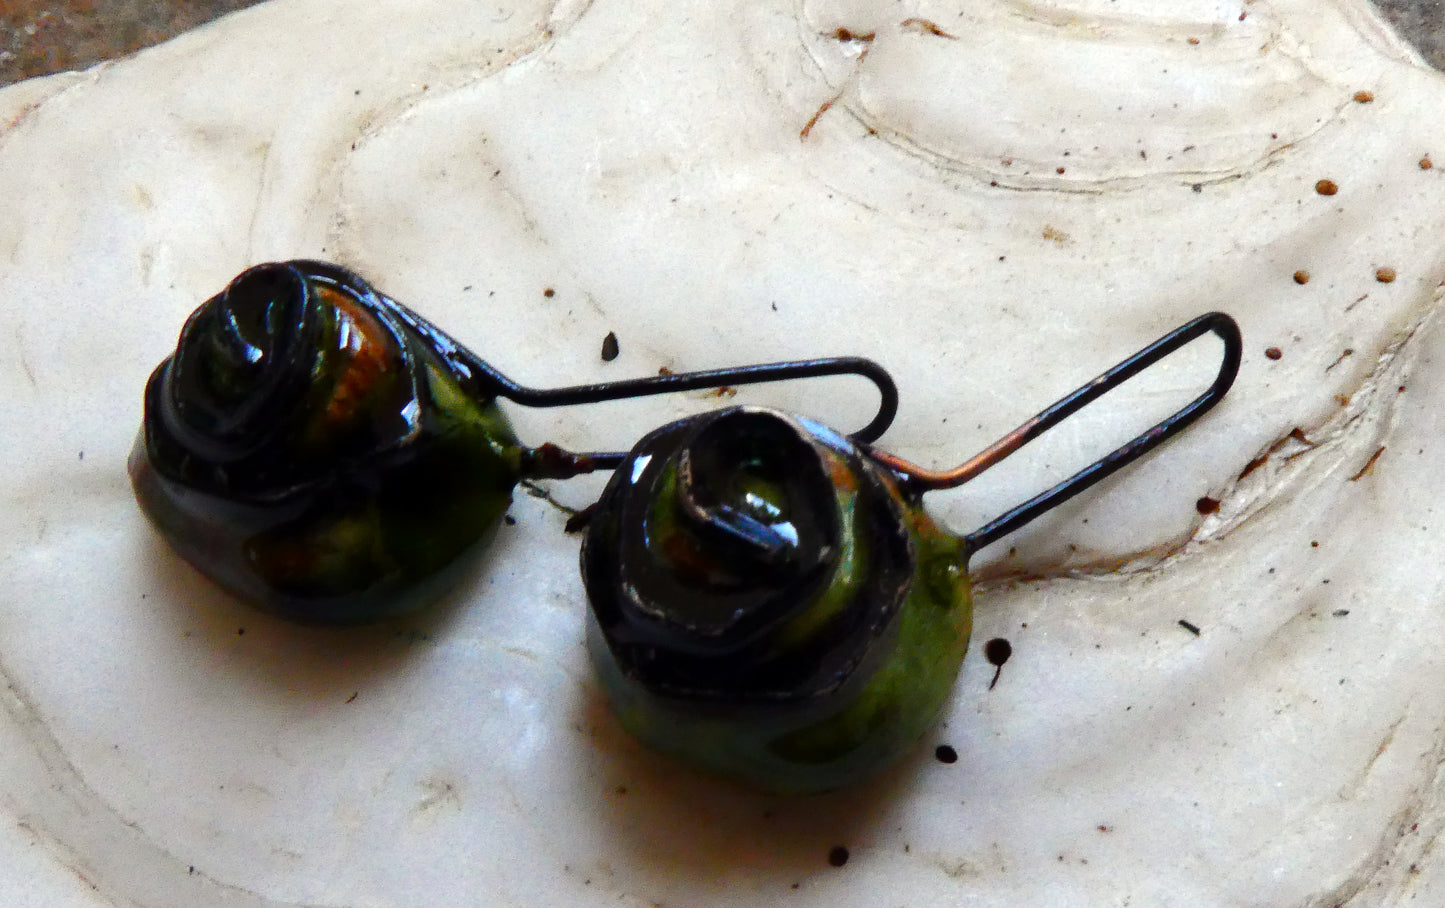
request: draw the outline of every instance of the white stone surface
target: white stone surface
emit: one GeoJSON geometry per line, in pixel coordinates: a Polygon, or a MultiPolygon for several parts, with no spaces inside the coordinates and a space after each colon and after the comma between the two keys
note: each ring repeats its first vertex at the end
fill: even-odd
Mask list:
{"type": "MultiPolygon", "coordinates": [[[[0,903],[26,905],[828,905],[1424,905],[1445,903],[1445,861],[1433,844],[1445,825],[1441,483],[1445,170],[1418,164],[1431,151],[1445,166],[1445,85],[1355,1],[887,2],[525,2],[274,0],[121,63],[0,91],[0,584],[0,903]],[[554,508],[521,494],[500,541],[446,605],[406,625],[343,632],[296,628],[258,615],[214,591],[157,541],[132,503],[123,464],[140,417],[140,389],[191,309],[249,263],[298,256],[325,257],[357,269],[528,383],[556,384],[787,357],[850,353],[874,356],[899,378],[904,407],[884,446],[925,463],[954,463],[1160,333],[1209,308],[1234,313],[1246,333],[1245,365],[1229,401],[1149,459],[979,558],[978,630],[945,727],[895,772],[850,792],[802,800],[763,798],[693,775],[635,747],[607,716],[584,660],[576,546],[554,508]],[[1015,644],[996,690],[977,646],[996,635],[1015,644]],[[617,332],[623,355],[607,365],[596,354],[607,331],[617,332]],[[958,748],[954,766],[932,760],[938,742],[958,748]],[[853,854],[840,870],[824,860],[835,843],[853,854]],[[1223,506],[1201,518],[1194,501],[1208,493],[1223,506]]],[[[965,531],[1105,450],[1201,389],[1217,349],[1202,341],[964,490],[930,496],[936,514],[965,531]]],[[[710,398],[514,414],[527,440],[612,449],[710,398]]],[[[783,405],[847,428],[867,420],[873,399],[841,381],[742,390],[735,400],[783,405]]],[[[559,500],[584,504],[596,483],[556,485],[559,500]]]]}

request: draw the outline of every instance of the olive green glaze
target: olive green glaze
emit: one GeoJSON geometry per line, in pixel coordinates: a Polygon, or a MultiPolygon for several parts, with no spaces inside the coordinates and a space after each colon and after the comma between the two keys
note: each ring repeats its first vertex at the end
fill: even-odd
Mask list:
{"type": "MultiPolygon", "coordinates": [[[[964,542],[940,530],[895,480],[840,436],[815,423],[753,408],[738,408],[673,424],[642,440],[604,493],[584,544],[583,572],[593,606],[587,643],[604,691],[624,727],[647,744],[701,768],[769,790],[803,794],[844,786],[876,771],[909,750],[937,721],[959,670],[972,627],[964,542]],[[692,481],[711,484],[693,495],[717,503],[748,501],[755,512],[785,523],[791,515],[781,487],[820,483],[826,505],[816,549],[797,558],[797,573],[727,573],[725,561],[736,565],[736,554],[707,550],[708,534],[690,531],[677,520],[680,464],[699,460],[698,450],[715,444],[711,430],[731,440],[759,432],[758,447],[778,450],[774,463],[761,465],[742,447],[733,476],[717,469],[692,481]],[[697,601],[707,596],[739,604],[739,628],[717,629],[697,601]],[[692,598],[655,579],[665,574],[695,585],[692,598]],[[771,585],[779,596],[750,598],[751,587],[771,585]],[[814,553],[826,564],[817,577],[804,570],[814,553]],[[803,444],[789,451],[779,436],[791,433],[803,444]],[[649,598],[649,589],[671,590],[669,599],[649,598]]],[[[819,497],[791,488],[793,504],[819,497]]]]}
{"type": "Polygon", "coordinates": [[[501,520],[520,472],[521,448],[503,414],[419,333],[391,316],[385,300],[352,275],[310,262],[252,268],[191,316],[175,355],[155,370],[146,390],[146,419],[130,460],[132,481],[140,506],[173,548],[218,584],[264,609],[304,623],[360,623],[421,607],[447,588],[470,551],[485,543],[501,520]]]}

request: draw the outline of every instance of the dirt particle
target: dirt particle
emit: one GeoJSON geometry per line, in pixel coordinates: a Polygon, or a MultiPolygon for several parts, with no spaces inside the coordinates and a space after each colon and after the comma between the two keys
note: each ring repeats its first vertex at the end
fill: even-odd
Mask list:
{"type": "Polygon", "coordinates": [[[1395,269],[1391,267],[1386,266],[1378,268],[1375,273],[1375,277],[1378,282],[1385,283],[1391,283],[1396,279],[1397,273],[1395,269]]]}
{"type": "Polygon", "coordinates": [[[1374,102],[1374,96],[1372,92],[1365,90],[1359,90],[1354,93],[1353,98],[1354,101],[1361,104],[1374,102]]]}
{"type": "Polygon", "coordinates": [[[609,331],[603,340],[600,353],[601,360],[605,362],[610,362],[618,358],[620,351],[618,339],[614,332],[609,331]]]}
{"type": "Polygon", "coordinates": [[[1216,513],[1220,508],[1221,503],[1219,499],[1207,496],[1199,498],[1196,502],[1196,508],[1199,514],[1206,515],[1216,513]]]}
{"type": "Polygon", "coordinates": [[[1042,238],[1052,241],[1058,245],[1062,245],[1067,242],[1069,238],[1068,234],[1061,230],[1050,225],[1045,225],[1041,232],[1042,238]]]}
{"type": "Polygon", "coordinates": [[[517,522],[515,516],[508,514],[504,516],[504,521],[506,525],[511,526],[515,526],[517,522]]]}
{"type": "Polygon", "coordinates": [[[345,703],[349,704],[353,702],[357,699],[359,695],[359,691],[355,691],[346,699],[345,703]]]}
{"type": "Polygon", "coordinates": [[[658,370],[658,375],[663,377],[670,376],[675,374],[673,370],[666,366],[661,366],[658,370]]]}
{"type": "Polygon", "coordinates": [[[1310,272],[1303,270],[1297,270],[1293,275],[1293,279],[1297,284],[1302,285],[1307,284],[1310,279],[1310,272]]]}
{"type": "Polygon", "coordinates": [[[1012,653],[1012,646],[1008,640],[1001,638],[993,638],[984,645],[984,654],[987,661],[996,668],[995,673],[989,685],[989,691],[994,688],[1000,676],[1002,667],[1009,659],[1012,653]]]}
{"type": "Polygon", "coordinates": [[[1421,170],[1429,170],[1433,168],[1433,162],[1430,156],[1426,154],[1417,162],[1421,170]]]}
{"type": "Polygon", "coordinates": [[[1318,548],[1320,543],[1316,540],[1312,540],[1310,544],[1311,548],[1318,548]]]}
{"type": "Polygon", "coordinates": [[[736,388],[731,386],[721,386],[709,392],[709,395],[718,398],[731,398],[736,396],[738,392],[736,388]]]}
{"type": "Polygon", "coordinates": [[[1186,40],[1191,45],[1200,45],[1200,39],[1196,37],[1191,37],[1186,40]]]}
{"type": "Polygon", "coordinates": [[[1112,827],[1104,824],[1097,825],[1097,830],[1101,833],[1108,833],[1112,831],[1112,827]]]}
{"type": "Polygon", "coordinates": [[[846,42],[858,41],[865,42],[870,42],[874,40],[876,33],[870,32],[863,34],[856,33],[845,27],[840,27],[834,33],[835,40],[846,42]]]}
{"type": "Polygon", "coordinates": [[[1196,625],[1185,619],[1181,619],[1176,623],[1181,627],[1188,631],[1192,634],[1197,637],[1201,635],[1201,629],[1196,625]]]}
{"type": "Polygon", "coordinates": [[[544,297],[548,298],[552,298],[555,296],[555,292],[554,288],[548,287],[543,290],[544,297]]]}
{"type": "Polygon", "coordinates": [[[935,752],[935,756],[938,761],[945,764],[953,764],[957,762],[958,756],[955,748],[947,744],[937,745],[935,752]]]}
{"type": "Polygon", "coordinates": [[[827,857],[828,863],[835,868],[844,866],[848,861],[850,856],[848,848],[842,845],[838,845],[831,848],[827,857]]]}
{"type": "Polygon", "coordinates": [[[1325,196],[1334,196],[1338,191],[1338,186],[1334,181],[1327,179],[1320,179],[1315,185],[1315,191],[1319,194],[1325,196]]]}
{"type": "Polygon", "coordinates": [[[1265,350],[1265,356],[1271,360],[1278,360],[1282,358],[1282,350],[1274,345],[1265,350]]]}
{"type": "Polygon", "coordinates": [[[1062,166],[1056,168],[1056,174],[1062,175],[1066,172],[1066,168],[1062,166]]]}

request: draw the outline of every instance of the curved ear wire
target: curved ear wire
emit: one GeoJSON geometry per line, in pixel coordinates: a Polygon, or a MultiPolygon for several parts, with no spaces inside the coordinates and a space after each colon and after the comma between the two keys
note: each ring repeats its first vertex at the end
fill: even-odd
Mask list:
{"type": "MultiPolygon", "coordinates": [[[[713,388],[828,376],[855,375],[868,379],[880,393],[880,403],[873,420],[850,436],[861,444],[877,440],[892,423],[898,408],[898,390],[890,374],[879,364],[863,357],[835,357],[742,366],[552,389],[537,389],[519,385],[420,315],[395,300],[377,292],[380,301],[410,327],[428,338],[480,395],[503,397],[520,405],[537,408],[576,405],[713,388]]],[[[611,469],[625,460],[626,453],[601,453],[585,455],[593,469],[611,469]]]]}
{"type": "Polygon", "coordinates": [[[1210,332],[1223,340],[1223,358],[1218,372],[1209,389],[1178,411],[1068,479],[1016,507],[963,538],[973,552],[1018,529],[1135,460],[1187,427],[1222,399],[1237,376],[1242,354],[1242,340],[1237,323],[1227,314],[1212,311],[1176,329],[1053,404],[963,464],[947,472],[924,469],[894,455],[874,450],[869,453],[875,460],[902,475],[908,484],[918,491],[956,487],[976,477],[1069,416],[1177,350],[1210,332]]]}

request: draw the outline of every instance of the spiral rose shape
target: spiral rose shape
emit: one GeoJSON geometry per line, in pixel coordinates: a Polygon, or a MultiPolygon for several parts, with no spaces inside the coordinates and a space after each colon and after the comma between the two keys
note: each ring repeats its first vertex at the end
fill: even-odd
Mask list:
{"type": "Polygon", "coordinates": [[[777,791],[800,792],[836,788],[871,772],[906,751],[936,721],[961,663],[972,624],[964,543],[938,529],[896,479],[845,438],[811,421],[760,408],[734,408],[674,422],[642,439],[615,473],[594,512],[582,550],[582,574],[592,608],[589,648],[603,687],[624,726],[645,742],[704,768],[777,791]]]}
{"type": "Polygon", "coordinates": [[[154,371],[145,390],[145,421],[131,457],[130,472],[139,504],[167,541],[198,569],[239,596],[296,621],[355,624],[413,609],[444,589],[465,552],[484,541],[507,507],[519,470],[520,447],[500,410],[437,348],[438,338],[400,317],[397,306],[346,270],[316,262],[290,262],[251,267],[193,313],[181,332],[176,352],[154,371]]]}

